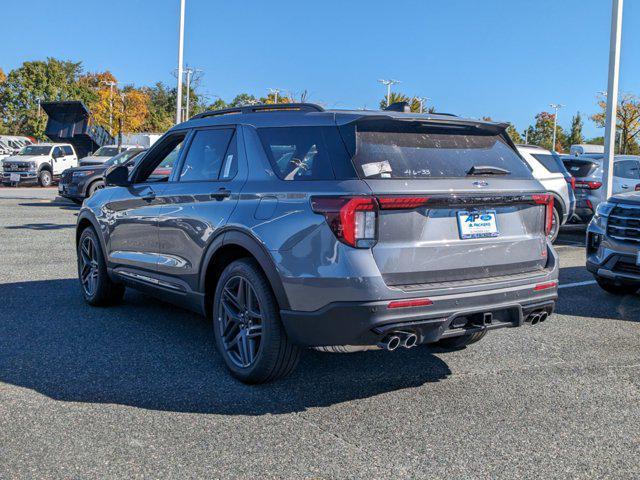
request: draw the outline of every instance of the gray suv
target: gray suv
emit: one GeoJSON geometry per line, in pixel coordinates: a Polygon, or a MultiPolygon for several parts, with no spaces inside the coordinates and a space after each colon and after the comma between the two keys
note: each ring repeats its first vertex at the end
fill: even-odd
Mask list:
{"type": "Polygon", "coordinates": [[[558,259],[547,239],[553,216],[553,198],[540,186],[504,131],[507,125],[459,118],[451,115],[405,113],[401,104],[384,111],[326,111],[313,104],[258,105],[204,113],[171,129],[149,151],[132,172],[118,165],[105,172],[107,187],[85,201],[77,223],[78,270],[84,298],[93,306],[121,300],[126,285],[145,291],[212,317],[217,347],[232,375],[248,383],[268,382],[291,372],[303,347],[333,348],[339,351],[377,347],[391,350],[435,343],[446,348],[460,348],[481,339],[489,330],[543,322],[553,311],[557,297],[558,259]]]}

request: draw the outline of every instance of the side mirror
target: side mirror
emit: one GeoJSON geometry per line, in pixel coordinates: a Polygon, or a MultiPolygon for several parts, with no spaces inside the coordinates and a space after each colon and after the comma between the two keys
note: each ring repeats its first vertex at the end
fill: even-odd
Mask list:
{"type": "Polygon", "coordinates": [[[106,186],[130,186],[129,175],[129,169],[124,165],[116,165],[109,168],[105,173],[104,177],[106,186]]]}

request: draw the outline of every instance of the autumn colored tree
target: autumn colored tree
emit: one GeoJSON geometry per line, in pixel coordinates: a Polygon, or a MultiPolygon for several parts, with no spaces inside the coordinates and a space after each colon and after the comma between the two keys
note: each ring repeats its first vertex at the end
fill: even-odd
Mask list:
{"type": "Polygon", "coordinates": [[[528,137],[529,144],[540,146],[550,150],[554,150],[558,152],[564,152],[563,145],[566,144],[566,135],[559,125],[556,126],[556,145],[552,146],[553,138],[554,114],[547,112],[540,112],[535,116],[536,122],[528,137]]]}
{"type": "Polygon", "coordinates": [[[2,83],[6,81],[7,77],[2,68],[0,68],[0,83],[2,83]]]}
{"type": "Polygon", "coordinates": [[[524,140],[513,124],[509,124],[508,129],[507,127],[507,132],[512,141],[516,144],[520,144],[524,143],[524,140]]]}
{"type": "MultiPolygon", "coordinates": [[[[621,133],[621,153],[637,153],[639,149],[637,139],[640,132],[640,97],[628,93],[621,96],[618,103],[616,123],[618,131],[621,133]]],[[[606,118],[606,100],[602,97],[598,102],[601,111],[591,116],[591,118],[599,127],[604,127],[606,118]]]]}
{"type": "Polygon", "coordinates": [[[294,100],[281,91],[277,97],[277,103],[275,93],[270,93],[266,96],[259,99],[259,103],[266,104],[270,104],[293,103],[294,100]]]}

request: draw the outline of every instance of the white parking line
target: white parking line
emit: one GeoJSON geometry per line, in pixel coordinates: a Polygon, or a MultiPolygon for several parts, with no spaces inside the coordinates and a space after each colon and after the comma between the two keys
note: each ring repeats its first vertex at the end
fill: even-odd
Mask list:
{"type": "Polygon", "coordinates": [[[590,280],[588,281],[576,282],[567,284],[563,284],[558,286],[559,289],[565,288],[569,288],[583,286],[595,284],[598,283],[594,280],[590,280]]]}

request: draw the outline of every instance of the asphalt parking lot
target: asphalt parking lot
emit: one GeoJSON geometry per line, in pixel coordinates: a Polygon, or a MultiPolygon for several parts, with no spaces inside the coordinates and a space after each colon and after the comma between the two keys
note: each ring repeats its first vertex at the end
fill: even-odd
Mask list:
{"type": "Polygon", "coordinates": [[[294,375],[274,384],[250,388],[230,378],[214,350],[211,331],[203,318],[129,290],[122,305],[106,309],[90,308],[82,301],[75,278],[74,225],[78,206],[57,198],[55,189],[0,189],[0,450],[0,478],[208,477],[343,478],[640,478],[640,296],[615,297],[600,290],[583,267],[582,230],[563,232],[557,249],[561,257],[561,291],[556,315],[538,326],[492,332],[480,343],[454,353],[423,347],[405,351],[334,355],[308,351],[294,375]]]}

